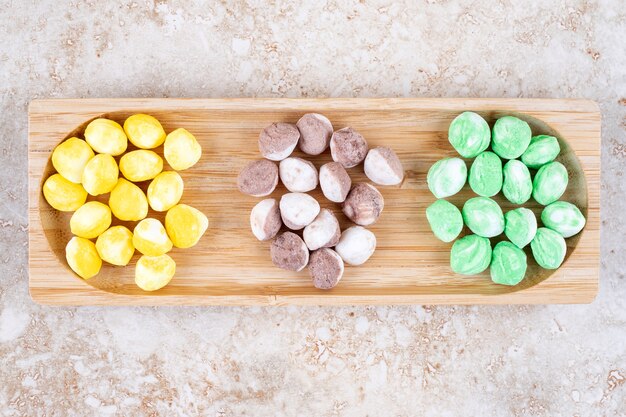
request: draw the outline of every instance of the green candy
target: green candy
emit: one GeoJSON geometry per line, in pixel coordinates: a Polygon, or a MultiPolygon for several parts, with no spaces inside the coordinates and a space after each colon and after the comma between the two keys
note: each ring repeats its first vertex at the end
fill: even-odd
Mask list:
{"type": "Polygon", "coordinates": [[[494,248],[492,254],[492,258],[490,266],[490,274],[493,282],[499,284],[512,286],[517,284],[524,278],[527,267],[527,257],[523,250],[509,242],[501,241],[494,248]]]}
{"type": "Polygon", "coordinates": [[[503,172],[503,184],[502,191],[507,200],[514,204],[522,204],[529,200],[533,191],[533,184],[531,179],[530,172],[526,166],[518,160],[510,160],[504,165],[503,172]]]}
{"type": "Polygon", "coordinates": [[[568,182],[568,174],[566,168],[560,162],[554,161],[545,165],[540,168],[535,176],[533,183],[533,198],[539,203],[543,205],[548,205],[558,200],[566,190],[568,182]]]}
{"type": "Polygon", "coordinates": [[[537,229],[537,221],[533,212],[526,208],[521,207],[513,210],[508,211],[505,215],[505,228],[504,232],[507,238],[515,245],[521,249],[528,245],[534,239],[537,229]]]}
{"type": "Polygon", "coordinates": [[[465,222],[472,232],[479,236],[488,238],[500,235],[504,230],[504,218],[502,210],[494,200],[486,197],[475,197],[466,201],[462,210],[462,215],[465,222]]]}
{"type": "Polygon", "coordinates": [[[534,238],[531,243],[531,247],[534,258],[539,265],[546,269],[557,269],[563,262],[566,252],[566,244],[564,238],[559,233],[547,228],[543,227],[538,229],[534,238]]]}
{"type": "Polygon", "coordinates": [[[554,160],[560,152],[560,147],[558,141],[555,137],[546,135],[539,135],[532,138],[528,147],[521,157],[523,163],[530,168],[538,169],[543,165],[554,160]]]}
{"type": "Polygon", "coordinates": [[[541,214],[541,219],[544,225],[545,226],[561,234],[565,239],[575,235],[581,231],[585,225],[586,221],[584,216],[576,206],[568,202],[561,201],[557,201],[545,207],[541,214]]]}
{"type": "Polygon", "coordinates": [[[479,115],[473,112],[464,112],[457,116],[451,123],[449,127],[448,136],[449,141],[458,153],[465,158],[473,158],[488,148],[490,141],[490,131],[489,126],[485,120],[479,115]]]}
{"type": "Polygon", "coordinates": [[[483,272],[489,265],[491,261],[491,255],[492,251],[489,239],[475,235],[468,235],[454,242],[451,250],[450,259],[450,264],[453,271],[458,274],[469,275],[477,274],[483,272]]]}
{"type": "Polygon", "coordinates": [[[457,207],[446,200],[440,199],[431,204],[426,210],[427,219],[432,230],[436,237],[444,242],[451,242],[460,234],[463,228],[463,219],[461,213],[457,207]]]}
{"type": "Polygon", "coordinates": [[[462,189],[467,179],[467,168],[465,162],[459,158],[446,158],[438,161],[432,165],[427,174],[427,181],[430,191],[438,198],[445,198],[454,195],[462,189]]]}
{"type": "Polygon", "coordinates": [[[492,135],[492,148],[494,152],[504,159],[513,159],[517,158],[525,152],[530,142],[532,134],[530,126],[524,121],[518,118],[510,116],[506,116],[497,120],[494,125],[492,135]]]}
{"type": "Polygon", "coordinates": [[[478,155],[470,167],[469,182],[471,189],[480,196],[489,197],[496,195],[501,190],[503,181],[502,162],[500,158],[493,152],[486,151],[478,155]]]}

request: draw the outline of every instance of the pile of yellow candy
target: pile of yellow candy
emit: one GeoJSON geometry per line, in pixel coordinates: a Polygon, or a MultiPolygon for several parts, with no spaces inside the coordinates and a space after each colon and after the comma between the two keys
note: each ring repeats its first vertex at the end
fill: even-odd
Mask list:
{"type": "Polygon", "coordinates": [[[202,150],[194,136],[185,129],[180,128],[166,134],[158,119],[145,114],[135,114],[125,120],[123,127],[114,121],[102,118],[91,121],[84,131],[85,140],[73,137],[58,145],[52,153],[52,163],[57,172],[49,177],[43,185],[43,193],[47,202],[57,210],[74,212],[69,223],[73,236],[66,246],[66,259],[72,270],[85,280],[98,274],[103,261],[120,266],[128,265],[136,249],[142,254],[135,266],[135,283],[145,291],[156,291],[168,284],[174,276],[176,265],[173,259],[167,254],[173,247],[188,248],[195,245],[208,228],[208,218],[194,207],[179,203],[183,193],[183,180],[177,172],[191,167],[200,159],[202,150]],[[113,216],[122,221],[138,221],[132,232],[124,226],[111,226],[113,216]],[[158,212],[165,212],[165,226],[157,219],[147,218],[149,207],[158,212]],[[163,159],[152,150],[162,145],[164,158],[173,170],[163,172],[163,159]],[[108,205],[97,201],[87,201],[88,195],[97,196],[109,193],[108,205]],[[134,182],[151,181],[145,194],[134,182]],[[139,149],[125,154],[129,141],[139,149]],[[114,157],[121,156],[118,163],[114,157]]]}

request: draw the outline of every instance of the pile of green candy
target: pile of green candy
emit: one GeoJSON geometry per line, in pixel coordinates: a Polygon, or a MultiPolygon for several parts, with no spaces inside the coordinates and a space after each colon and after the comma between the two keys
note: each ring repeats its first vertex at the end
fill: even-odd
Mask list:
{"type": "Polygon", "coordinates": [[[565,239],[579,233],[585,225],[585,218],[577,207],[569,202],[559,201],[568,186],[568,174],[566,169],[556,158],[560,152],[559,142],[554,136],[543,135],[533,136],[529,124],[517,117],[507,116],[497,119],[492,130],[480,115],[472,112],[463,112],[452,121],[448,131],[449,142],[463,158],[474,158],[468,173],[465,161],[456,157],[439,160],[430,168],[427,178],[429,189],[438,200],[427,208],[426,215],[431,228],[436,237],[445,242],[452,242],[459,236],[465,224],[472,233],[455,241],[451,249],[450,262],[453,272],[466,275],[478,274],[490,267],[491,281],[505,285],[516,285],[525,277],[527,266],[527,256],[523,249],[530,244],[532,254],[537,264],[546,269],[557,269],[563,261],[566,253],[565,239]],[[519,207],[504,213],[498,204],[491,198],[501,192],[512,204],[521,205],[532,199],[544,206],[541,216],[542,227],[538,227],[535,215],[530,209],[519,207]],[[444,199],[459,192],[467,181],[477,197],[467,200],[461,210],[444,199]],[[502,234],[509,240],[498,242],[493,248],[489,239],[502,234]],[[537,170],[533,179],[530,169],[537,170]]]}

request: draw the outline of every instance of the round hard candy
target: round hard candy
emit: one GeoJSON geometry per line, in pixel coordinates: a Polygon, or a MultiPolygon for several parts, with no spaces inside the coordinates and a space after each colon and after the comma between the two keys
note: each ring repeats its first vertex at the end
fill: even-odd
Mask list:
{"type": "Polygon", "coordinates": [[[522,204],[529,200],[533,191],[533,185],[528,168],[523,163],[518,160],[510,160],[504,165],[503,172],[503,185],[502,190],[505,197],[513,204],[522,204]]]}
{"type": "Polygon", "coordinates": [[[584,227],[586,222],[585,218],[579,209],[574,205],[568,202],[561,201],[557,201],[545,207],[541,214],[541,219],[544,225],[545,226],[561,234],[564,238],[568,238],[580,232],[584,227]]]}
{"type": "Polygon", "coordinates": [[[489,239],[475,235],[467,235],[455,242],[452,247],[450,257],[450,264],[453,271],[458,274],[469,275],[477,274],[483,272],[490,265],[492,252],[489,239]]]}
{"type": "Polygon", "coordinates": [[[325,164],[320,167],[319,174],[319,183],[324,195],[328,200],[338,203],[342,203],[346,198],[351,188],[351,179],[345,168],[339,163],[334,161],[325,164]]]}
{"type": "Polygon", "coordinates": [[[508,239],[519,248],[523,248],[529,244],[535,236],[537,229],[537,221],[534,213],[529,209],[521,207],[513,210],[508,211],[505,215],[505,234],[508,239]]]}
{"type": "Polygon", "coordinates": [[[300,138],[300,132],[295,125],[288,123],[273,123],[261,131],[258,141],[259,152],[266,158],[273,161],[280,161],[288,157],[294,150],[300,138]]]}
{"type": "Polygon", "coordinates": [[[566,189],[568,184],[568,175],[567,170],[564,165],[559,162],[555,161],[542,166],[538,171],[533,181],[533,198],[539,203],[543,205],[548,205],[556,201],[562,196],[566,189]]]}
{"type": "Polygon", "coordinates": [[[533,136],[528,147],[521,157],[522,162],[530,168],[538,169],[543,165],[554,160],[560,152],[560,147],[558,141],[555,137],[546,135],[533,136]]]}
{"type": "Polygon", "coordinates": [[[344,272],[344,263],[341,257],[333,250],[329,248],[321,248],[311,253],[308,268],[313,284],[316,288],[326,290],[335,287],[341,279],[344,272]]]}
{"type": "Polygon", "coordinates": [[[81,183],[82,179],[82,174],[86,165],[94,156],[94,152],[85,140],[74,137],[72,137],[59,144],[54,150],[51,158],[54,168],[66,179],[74,183],[81,183]]]}
{"type": "Polygon", "coordinates": [[[504,225],[505,227],[503,212],[497,203],[493,200],[487,197],[476,197],[468,200],[464,205],[462,211],[463,220],[473,233],[480,236],[490,238],[501,234],[504,230],[504,225]]]}
{"type": "Polygon", "coordinates": [[[438,161],[432,165],[427,174],[427,181],[430,191],[438,198],[445,198],[453,195],[459,192],[463,187],[467,179],[467,168],[465,162],[459,158],[446,158],[438,161]]]}
{"type": "Polygon", "coordinates": [[[240,172],[237,179],[237,184],[238,188],[242,193],[257,197],[267,196],[273,192],[277,185],[279,180],[279,168],[274,162],[264,159],[249,162],[240,172]]]}
{"type": "Polygon", "coordinates": [[[345,127],[345,128],[335,131],[332,135],[330,142],[331,156],[334,161],[342,164],[346,168],[351,168],[356,166],[361,163],[365,159],[368,152],[368,146],[367,142],[363,136],[355,130],[350,127],[345,127]]]}
{"type": "Polygon", "coordinates": [[[524,121],[518,118],[511,116],[506,116],[497,120],[494,125],[492,135],[492,148],[494,152],[504,159],[515,159],[522,155],[527,148],[531,140],[532,135],[530,126],[524,121]]]}
{"type": "Polygon", "coordinates": [[[404,176],[404,171],[400,160],[395,152],[391,148],[385,147],[378,147],[369,150],[364,162],[364,171],[367,177],[375,183],[381,185],[396,185],[401,183],[404,176]]]}
{"type": "Polygon", "coordinates": [[[250,221],[251,229],[255,237],[260,241],[265,241],[274,238],[278,233],[282,225],[282,221],[278,202],[274,199],[269,198],[261,201],[255,205],[250,214],[250,221]]]}
{"type": "Polygon", "coordinates": [[[307,113],[300,118],[296,124],[301,136],[299,142],[300,149],[305,153],[309,155],[318,155],[325,151],[329,144],[333,131],[333,127],[329,119],[320,114],[314,113],[307,113]]]}
{"type": "Polygon", "coordinates": [[[518,284],[524,278],[527,267],[527,257],[523,250],[509,242],[501,241],[495,245],[492,254],[492,258],[490,266],[490,274],[493,282],[499,284],[512,286],[518,284]]]}
{"type": "Polygon", "coordinates": [[[270,254],[273,264],[282,269],[299,272],[306,267],[309,261],[309,251],[304,241],[297,235],[291,232],[284,232],[276,237],[272,242],[270,246],[270,254]]]}
{"type": "Polygon", "coordinates": [[[384,208],[384,199],[381,193],[373,186],[368,183],[357,183],[351,190],[346,199],[342,205],[342,210],[346,217],[355,223],[362,226],[368,226],[375,223],[380,216],[384,208]]]}
{"type": "Polygon", "coordinates": [[[478,155],[470,167],[469,178],[469,183],[472,190],[478,195],[486,197],[491,197],[499,193],[502,187],[503,181],[502,161],[495,153],[486,151],[478,155]]]}
{"type": "Polygon", "coordinates": [[[463,219],[460,210],[454,205],[446,200],[440,199],[431,204],[426,210],[427,219],[432,230],[436,237],[444,242],[451,242],[460,234],[463,228],[463,219]]]}
{"type": "Polygon", "coordinates": [[[547,228],[543,227],[538,229],[534,238],[531,243],[531,247],[534,258],[539,265],[546,269],[557,269],[563,262],[566,252],[566,244],[564,238],[557,232],[547,228]]]}
{"type": "Polygon", "coordinates": [[[376,238],[373,232],[360,226],[353,226],[344,230],[339,241],[335,246],[335,250],[340,256],[344,262],[350,265],[357,266],[364,263],[374,254],[376,246],[376,238]]]}
{"type": "Polygon", "coordinates": [[[448,139],[451,144],[460,155],[466,158],[473,158],[488,148],[490,141],[490,131],[489,126],[485,120],[479,115],[473,112],[464,112],[457,116],[450,124],[448,134],[448,139]]]}

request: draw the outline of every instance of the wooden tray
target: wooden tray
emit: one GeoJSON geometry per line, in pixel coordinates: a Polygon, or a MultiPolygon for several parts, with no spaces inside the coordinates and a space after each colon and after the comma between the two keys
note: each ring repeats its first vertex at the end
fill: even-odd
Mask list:
{"type": "MultiPolygon", "coordinates": [[[[592,101],[535,99],[70,99],[32,101],[29,110],[29,241],[30,292],[35,301],[47,304],[88,305],[270,305],[293,304],[365,304],[584,303],[592,301],[597,291],[599,271],[600,119],[599,107],[592,101]],[[133,284],[135,256],[128,267],[103,266],[100,275],[85,282],[73,274],[65,262],[64,247],[69,239],[69,214],[56,212],[44,201],[40,186],[52,172],[49,156],[56,145],[69,135],[80,135],[87,122],[96,117],[108,117],[122,123],[127,116],[141,111],[159,118],[167,132],[182,126],[193,132],[203,147],[203,157],[195,167],[181,173],[186,184],[182,202],[197,207],[209,216],[210,228],[195,248],[171,251],[178,265],[176,277],[166,288],[154,293],[145,293],[133,284]],[[449,268],[449,245],[434,238],[425,219],[425,208],[435,200],[426,187],[426,172],[437,159],[456,154],[447,140],[447,128],[453,117],[466,109],[481,113],[490,123],[502,115],[515,115],[530,122],[534,134],[549,133],[559,137],[563,151],[559,158],[568,168],[571,182],[563,199],[578,204],[588,220],[584,232],[568,240],[567,261],[555,272],[539,269],[529,253],[529,271],[524,282],[513,288],[492,284],[487,273],[472,277],[456,276],[449,268]],[[362,267],[347,267],[341,284],[330,292],[314,289],[306,270],[296,273],[275,269],[269,258],[269,244],[256,241],[249,228],[249,212],[258,199],[240,194],[236,187],[236,175],[247,162],[260,157],[256,140],[261,129],[274,121],[295,122],[304,112],[323,112],[337,128],[350,125],[363,133],[371,146],[388,145],[398,153],[406,171],[406,180],[398,187],[380,187],[386,202],[380,221],[371,227],[379,240],[375,255],[362,267]]],[[[467,187],[451,200],[459,206],[472,194],[467,187]]],[[[366,180],[361,167],[350,170],[353,182],[366,180]]],[[[311,159],[317,166],[331,159],[328,153],[311,159]]],[[[315,192],[323,206],[340,210],[315,192]]],[[[281,185],[272,196],[279,197],[285,190],[281,185]]],[[[500,199],[505,210],[513,207],[500,199]]],[[[541,207],[534,206],[537,215],[541,207]]]]}

